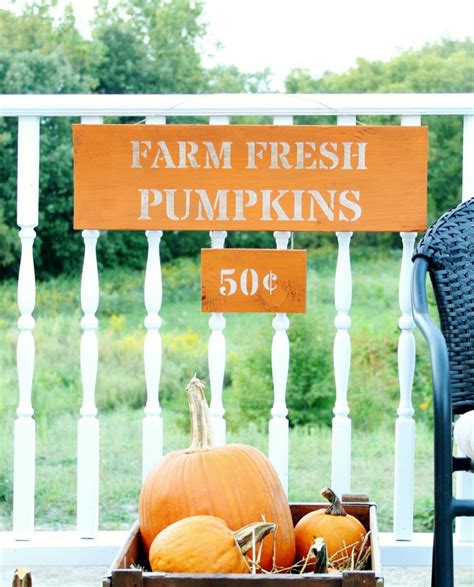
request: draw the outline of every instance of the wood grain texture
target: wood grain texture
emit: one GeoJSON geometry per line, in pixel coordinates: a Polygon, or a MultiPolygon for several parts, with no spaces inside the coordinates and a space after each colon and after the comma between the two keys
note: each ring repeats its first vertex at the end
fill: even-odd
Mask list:
{"type": "MultiPolygon", "coordinates": [[[[116,586],[115,577],[118,569],[123,569],[129,566],[129,561],[138,554],[139,558],[136,562],[143,568],[143,572],[138,569],[126,579],[137,580],[140,575],[145,587],[224,587],[228,586],[237,587],[250,587],[254,586],[282,587],[287,585],[291,582],[300,582],[304,587],[375,586],[380,587],[384,585],[378,545],[379,541],[377,525],[377,517],[375,504],[366,501],[366,496],[347,494],[344,498],[344,509],[350,514],[358,518],[371,533],[370,540],[372,556],[369,560],[370,570],[347,572],[343,574],[338,573],[333,575],[278,575],[274,574],[266,575],[205,575],[167,574],[150,572],[142,544],[138,523],[134,524],[131,532],[109,571],[109,575],[104,580],[103,586],[116,586]]],[[[301,517],[314,510],[327,507],[327,503],[291,503],[290,507],[294,524],[298,522],[301,517]]]]}
{"type": "Polygon", "coordinates": [[[369,231],[422,231],[426,226],[427,133],[426,127],[372,126],[344,126],[136,125],[74,125],[74,228],[147,230],[151,229],[214,230],[369,231]]]}
{"type": "Polygon", "coordinates": [[[143,587],[143,572],[139,569],[120,569],[114,571],[112,575],[112,583],[113,587],[143,587]]]}
{"type": "Polygon", "coordinates": [[[306,251],[300,250],[287,251],[270,249],[203,249],[201,254],[202,264],[202,312],[239,312],[304,313],[306,309],[306,251]]]}

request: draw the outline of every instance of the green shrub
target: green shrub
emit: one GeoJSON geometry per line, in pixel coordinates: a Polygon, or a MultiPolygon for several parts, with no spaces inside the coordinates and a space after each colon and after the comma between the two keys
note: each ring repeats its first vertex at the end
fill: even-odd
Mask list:
{"type": "MultiPolygon", "coordinates": [[[[324,325],[318,320],[302,316],[292,317],[291,327],[288,332],[290,343],[290,361],[286,397],[290,423],[292,425],[321,422],[329,423],[334,399],[331,349],[324,346],[324,325]]],[[[247,421],[269,418],[273,400],[273,387],[271,365],[271,331],[264,334],[260,332],[253,339],[251,343],[232,365],[232,387],[231,392],[238,404],[239,411],[247,421]]]]}
{"type": "Polygon", "coordinates": [[[163,265],[163,296],[165,300],[181,301],[193,299],[199,300],[201,287],[201,269],[199,259],[182,257],[163,265]]]}
{"type": "Polygon", "coordinates": [[[434,503],[432,497],[424,497],[416,500],[415,502],[414,509],[415,531],[422,532],[433,532],[434,522],[434,503]]]}

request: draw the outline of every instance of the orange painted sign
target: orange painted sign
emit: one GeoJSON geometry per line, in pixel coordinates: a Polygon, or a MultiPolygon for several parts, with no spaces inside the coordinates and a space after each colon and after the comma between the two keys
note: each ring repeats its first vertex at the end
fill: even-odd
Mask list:
{"type": "Polygon", "coordinates": [[[127,229],[336,231],[420,231],[426,227],[427,192],[427,129],[423,127],[376,126],[278,126],[148,125],[74,125],[74,228],[79,229],[127,229]]]}
{"type": "Polygon", "coordinates": [[[203,249],[201,253],[202,265],[202,312],[245,312],[304,313],[306,309],[306,251],[300,250],[252,249],[203,249]]]}

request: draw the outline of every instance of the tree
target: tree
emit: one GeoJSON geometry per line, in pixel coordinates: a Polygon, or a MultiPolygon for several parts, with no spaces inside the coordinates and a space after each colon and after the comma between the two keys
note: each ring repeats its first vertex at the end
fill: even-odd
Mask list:
{"type": "MultiPolygon", "coordinates": [[[[84,39],[76,28],[74,13],[70,5],[66,5],[64,12],[57,21],[51,16],[52,10],[56,4],[56,0],[32,0],[30,4],[26,5],[21,15],[16,15],[7,10],[0,10],[0,51],[9,56],[12,64],[16,61],[16,55],[37,51],[40,55],[45,56],[55,53],[60,53],[76,75],[84,80],[88,91],[94,90],[96,86],[96,67],[101,62],[100,47],[90,41],[84,39]]],[[[34,92],[41,93],[45,91],[44,84],[48,84],[48,80],[42,80],[43,87],[33,88],[24,88],[24,92],[34,92]]]]}
{"type": "Polygon", "coordinates": [[[205,75],[197,45],[206,32],[206,26],[200,20],[202,13],[202,2],[198,0],[175,0],[171,2],[164,0],[120,0],[115,7],[110,7],[108,0],[100,0],[95,19],[92,24],[93,38],[102,46],[104,58],[99,69],[99,80],[98,91],[105,93],[195,93],[205,90],[205,75]]]}
{"type": "Polygon", "coordinates": [[[219,65],[207,71],[208,81],[208,90],[212,93],[253,93],[270,92],[271,79],[272,75],[271,70],[268,68],[260,72],[256,72],[248,73],[242,72],[234,65],[227,66],[219,65]]]}
{"type": "Polygon", "coordinates": [[[473,71],[474,63],[474,42],[468,39],[464,41],[444,40],[439,43],[426,45],[420,50],[407,50],[388,62],[377,61],[371,62],[361,58],[356,60],[357,66],[341,74],[326,72],[321,78],[313,79],[307,70],[295,69],[290,73],[285,82],[286,91],[290,93],[377,93],[416,92],[420,93],[449,92],[472,92],[474,85],[473,71]]]}
{"type": "MultiPolygon", "coordinates": [[[[408,50],[388,62],[357,60],[357,66],[342,74],[328,72],[318,79],[313,79],[307,71],[299,69],[291,72],[286,81],[286,91],[293,93],[364,93],[402,92],[426,93],[443,92],[472,92],[474,88],[474,44],[473,40],[457,41],[446,39],[439,43],[425,45],[420,51],[408,50]]],[[[429,165],[428,186],[429,220],[432,221],[445,211],[459,202],[462,179],[462,117],[445,116],[441,117],[424,117],[422,122],[429,127],[429,165]]],[[[374,117],[361,118],[361,122],[378,123],[383,119],[374,117]]]]}

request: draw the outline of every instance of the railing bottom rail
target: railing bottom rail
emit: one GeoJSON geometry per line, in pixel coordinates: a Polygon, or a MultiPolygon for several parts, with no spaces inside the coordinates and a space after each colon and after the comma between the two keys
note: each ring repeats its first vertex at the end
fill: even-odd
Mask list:
{"type": "MultiPolygon", "coordinates": [[[[11,532],[0,533],[0,567],[32,566],[48,566],[52,567],[71,566],[106,566],[110,564],[119,549],[124,543],[128,534],[128,531],[100,531],[95,539],[80,539],[76,531],[36,531],[31,541],[16,541],[11,532]]],[[[379,533],[382,561],[382,565],[387,567],[430,566],[432,554],[432,533],[414,533],[411,541],[395,541],[393,533],[379,533]]],[[[469,542],[460,542],[454,537],[454,555],[455,565],[461,567],[474,567],[474,545],[469,542]]]]}

